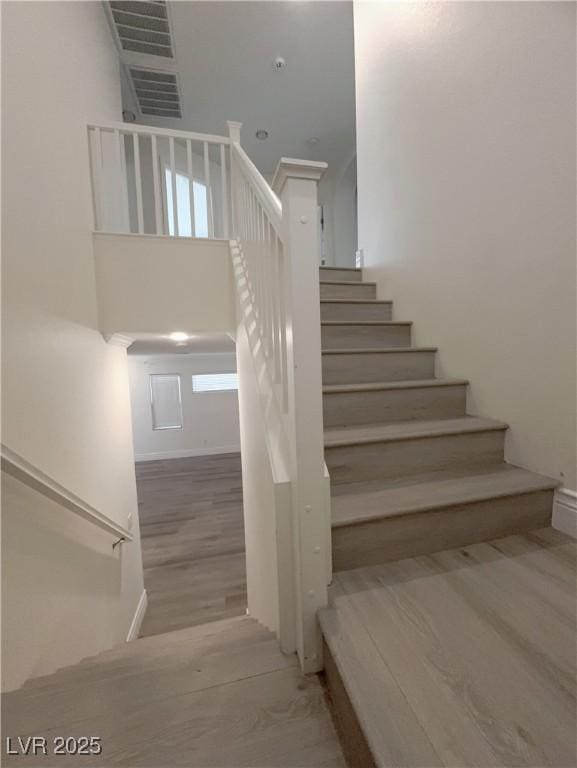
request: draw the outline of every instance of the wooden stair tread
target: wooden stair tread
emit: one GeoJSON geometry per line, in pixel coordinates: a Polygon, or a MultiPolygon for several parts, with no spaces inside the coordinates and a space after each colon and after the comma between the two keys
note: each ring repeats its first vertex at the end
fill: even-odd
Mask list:
{"type": "Polygon", "coordinates": [[[372,281],[353,281],[331,280],[325,280],[323,279],[319,281],[321,285],[334,285],[357,286],[376,286],[376,282],[372,281]]]}
{"type": "Polygon", "coordinates": [[[324,349],[320,350],[322,355],[367,354],[380,354],[403,353],[426,352],[437,352],[438,347],[384,347],[350,348],[324,349]]]}
{"type": "Polygon", "coordinates": [[[495,538],[482,542],[336,574],[329,592],[331,605],[320,616],[321,630],[377,766],[494,765],[573,765],[575,752],[574,715],[564,695],[573,693],[575,602],[574,575],[575,541],[549,528],[537,528],[528,533],[495,538]],[[507,741],[511,722],[517,732],[531,733],[531,739],[507,741]],[[414,743],[398,743],[408,727],[415,735],[414,743]],[[428,756],[422,752],[423,734],[433,752],[428,756]],[[403,754],[390,754],[397,745],[403,754]],[[397,728],[391,730],[392,717],[397,728]]]}
{"type": "Polygon", "coordinates": [[[412,389],[419,388],[436,387],[459,386],[466,385],[469,383],[467,379],[449,378],[443,379],[406,380],[402,381],[382,382],[375,382],[352,384],[336,384],[323,386],[323,393],[327,394],[353,392],[412,389]]]}
{"type": "Polygon", "coordinates": [[[470,416],[466,416],[461,418],[426,421],[400,422],[400,423],[325,429],[324,434],[324,443],[327,448],[355,444],[359,444],[405,440],[448,435],[478,432],[504,430],[509,426],[503,422],[491,419],[470,416]]]}
{"type": "Polygon", "coordinates": [[[383,320],[332,320],[330,321],[322,321],[320,326],[411,326],[413,321],[383,320]]]}
{"type": "Polygon", "coordinates": [[[500,471],[411,484],[364,492],[357,489],[355,493],[348,493],[331,498],[332,527],[365,523],[373,520],[429,511],[443,507],[452,506],[542,490],[552,490],[559,484],[553,479],[505,464],[500,471]]]}
{"type": "Polygon", "coordinates": [[[415,765],[432,767],[441,765],[438,757],[398,684],[392,671],[387,664],[356,612],[354,606],[343,599],[337,609],[330,607],[321,610],[318,615],[322,633],[376,765],[383,768],[389,768],[393,765],[406,765],[406,755],[411,754],[416,760],[415,765]]]}
{"type": "Polygon", "coordinates": [[[372,305],[387,304],[393,304],[393,300],[366,299],[344,298],[336,298],[332,299],[320,299],[321,304],[325,303],[350,304],[367,304],[372,305]]]}
{"type": "Polygon", "coordinates": [[[102,670],[107,666],[115,674],[127,664],[135,666],[143,659],[149,667],[164,666],[177,658],[183,652],[179,649],[208,647],[216,651],[222,643],[233,642],[239,646],[247,642],[252,642],[256,639],[263,641],[275,638],[270,631],[247,616],[237,616],[156,635],[140,638],[127,643],[121,643],[96,655],[86,657],[74,664],[60,668],[49,674],[29,679],[20,690],[25,691],[37,691],[53,685],[63,686],[77,681],[80,685],[86,676],[91,679],[95,673],[98,678],[105,676],[102,670]],[[159,659],[165,658],[164,663],[156,663],[159,659]]]}

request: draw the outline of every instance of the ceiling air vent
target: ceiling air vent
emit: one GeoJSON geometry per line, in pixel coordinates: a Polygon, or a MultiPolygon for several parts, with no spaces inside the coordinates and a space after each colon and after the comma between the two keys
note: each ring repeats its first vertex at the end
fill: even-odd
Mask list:
{"type": "Polygon", "coordinates": [[[170,58],[174,58],[174,51],[166,2],[162,0],[111,0],[109,4],[112,17],[120,45],[123,50],[141,54],[145,54],[170,58]]]}
{"type": "Polygon", "coordinates": [[[145,115],[150,115],[164,117],[181,118],[180,98],[177,77],[175,73],[132,67],[128,68],[141,113],[145,115]]]}

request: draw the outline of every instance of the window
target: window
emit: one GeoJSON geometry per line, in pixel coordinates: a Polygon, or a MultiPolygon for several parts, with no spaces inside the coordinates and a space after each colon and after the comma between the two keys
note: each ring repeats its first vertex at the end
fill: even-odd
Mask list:
{"type": "MultiPolygon", "coordinates": [[[[189,176],[176,172],[176,195],[179,236],[208,237],[207,189],[204,184],[193,180],[194,213],[195,219],[195,230],[193,234],[190,212],[190,197],[189,176]]],[[[173,207],[172,173],[170,168],[165,168],[165,175],[167,206],[168,230],[170,236],[175,236],[175,227],[173,207]]]]}
{"type": "Polygon", "coordinates": [[[180,376],[175,374],[150,374],[150,385],[152,420],[152,430],[180,429],[183,425],[180,380],[180,376]]]}
{"type": "Polygon", "coordinates": [[[216,392],[225,391],[238,390],[238,378],[237,373],[219,373],[215,374],[198,374],[192,376],[192,387],[193,393],[216,392]]]}

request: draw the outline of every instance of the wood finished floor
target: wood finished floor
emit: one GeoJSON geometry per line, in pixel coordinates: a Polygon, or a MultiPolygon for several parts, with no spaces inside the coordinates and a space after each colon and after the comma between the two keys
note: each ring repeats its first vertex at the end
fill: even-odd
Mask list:
{"type": "Polygon", "coordinates": [[[249,617],[237,617],[131,642],[45,678],[33,679],[20,690],[3,696],[2,714],[2,766],[72,766],[177,768],[346,768],[318,677],[303,678],[295,655],[282,655],[275,636],[249,617]],[[102,755],[54,755],[52,745],[55,736],[97,736],[101,738],[102,755]],[[6,736],[20,737],[44,735],[50,748],[46,755],[6,755],[6,736]]]}
{"type": "Polygon", "coordinates": [[[361,704],[355,709],[379,767],[506,766],[573,768],[577,763],[576,654],[577,542],[550,528],[418,557],[335,574],[331,591],[332,605],[321,618],[326,636],[351,700],[361,704]]]}
{"type": "Polygon", "coordinates": [[[167,632],[246,613],[246,583],[241,466],[239,453],[137,463],[136,472],[145,586],[149,604],[140,632],[141,637],[167,632]]]}

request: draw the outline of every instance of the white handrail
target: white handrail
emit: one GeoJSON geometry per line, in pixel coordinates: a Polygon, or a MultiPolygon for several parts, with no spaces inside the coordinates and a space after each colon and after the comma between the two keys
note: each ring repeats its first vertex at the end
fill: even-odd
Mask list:
{"type": "Polygon", "coordinates": [[[88,123],[88,129],[99,129],[105,131],[119,131],[126,134],[138,134],[152,136],[152,135],[186,139],[194,141],[228,145],[230,142],[230,138],[225,136],[190,132],[171,129],[160,128],[132,123],[113,122],[109,123],[88,123]]]}
{"type": "Polygon", "coordinates": [[[133,537],[129,530],[115,522],[70,491],[14,451],[2,444],[1,449],[1,466],[2,470],[30,487],[108,533],[123,541],[132,541],[133,537]]]}
{"type": "MultiPolygon", "coordinates": [[[[316,612],[327,603],[327,581],[330,577],[330,499],[328,478],[325,474],[323,439],[319,280],[318,272],[317,183],[327,167],[325,163],[282,159],[275,175],[275,191],[271,188],[240,146],[240,124],[229,123],[231,139],[231,173],[233,241],[231,250],[238,297],[255,367],[259,372],[257,379],[262,418],[267,435],[274,434],[288,469],[291,492],[291,521],[292,541],[277,541],[277,559],[286,563],[292,560],[294,633],[295,644],[304,672],[314,672],[322,668],[316,612]]],[[[285,589],[278,591],[279,612],[284,613],[288,589],[285,581],[285,589]]]]}
{"type": "Polygon", "coordinates": [[[233,142],[231,150],[233,154],[242,163],[243,171],[247,178],[252,184],[258,197],[260,203],[265,209],[268,216],[276,230],[280,233],[282,218],[282,206],[277,196],[253,163],[240,144],[233,142]]]}

